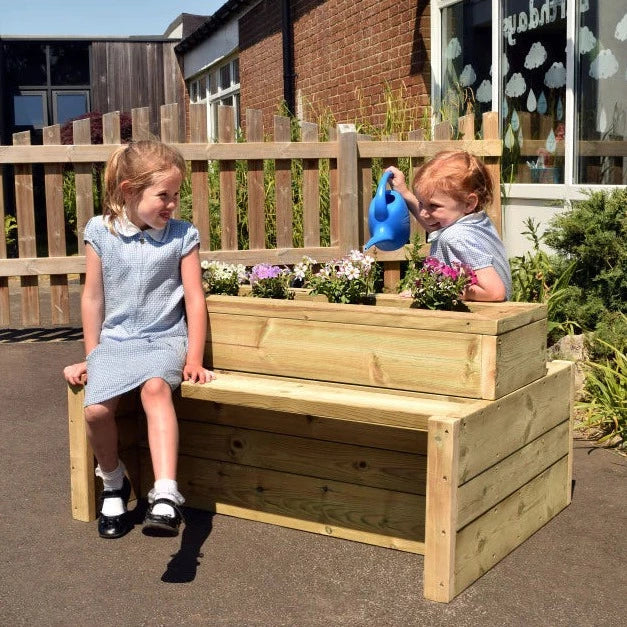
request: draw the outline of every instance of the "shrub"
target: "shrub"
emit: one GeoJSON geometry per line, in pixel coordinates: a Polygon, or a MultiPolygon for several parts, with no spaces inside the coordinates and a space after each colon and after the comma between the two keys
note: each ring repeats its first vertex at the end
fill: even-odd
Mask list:
{"type": "MultiPolygon", "coordinates": [[[[103,114],[99,112],[89,112],[70,120],[61,125],[61,143],[65,145],[70,145],[74,143],[73,138],[73,122],[79,120],[86,119],[90,119],[91,144],[103,144],[103,133],[102,118],[103,114]]],[[[128,113],[120,113],[120,125],[121,139],[122,143],[127,143],[131,141],[132,137],[132,116],[128,113]]]]}

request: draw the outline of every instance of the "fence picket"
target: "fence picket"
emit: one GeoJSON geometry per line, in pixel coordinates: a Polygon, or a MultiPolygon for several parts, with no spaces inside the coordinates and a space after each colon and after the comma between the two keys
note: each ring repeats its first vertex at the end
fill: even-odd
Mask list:
{"type": "MultiPolygon", "coordinates": [[[[18,253],[20,258],[32,258],[37,256],[33,186],[32,165],[15,165],[15,189],[16,217],[18,225],[18,253]]],[[[38,280],[36,275],[20,277],[21,289],[21,318],[23,326],[37,326],[40,322],[40,314],[38,280]]],[[[25,146],[31,143],[30,130],[13,134],[14,144],[25,146]]]]}
{"type": "MultiPolygon", "coordinates": [[[[498,232],[502,234],[502,216],[500,186],[500,157],[489,156],[484,159],[485,164],[492,179],[494,193],[492,203],[487,211],[498,232]]],[[[483,140],[498,139],[499,135],[499,121],[497,112],[487,112],[482,115],[483,140]]]]}
{"type": "MultiPolygon", "coordinates": [[[[221,245],[223,250],[236,250],[238,246],[236,190],[236,179],[235,160],[220,160],[220,205],[221,227],[221,245]]],[[[230,106],[218,106],[218,137],[220,142],[233,143],[235,139],[234,122],[234,108],[230,106]]]]}
{"type": "MultiPolygon", "coordinates": [[[[248,178],[247,182],[248,198],[248,215],[249,249],[263,249],[266,245],[265,220],[265,194],[264,181],[263,160],[251,159],[248,163],[248,178]]],[[[262,110],[250,110],[246,111],[246,120],[247,142],[263,142],[263,119],[262,110]]]]}
{"type": "MultiPolygon", "coordinates": [[[[210,249],[210,233],[209,204],[207,160],[192,160],[190,166],[191,173],[192,207],[193,222],[199,231],[200,239],[200,249],[204,251],[210,249]]],[[[205,103],[190,104],[190,142],[195,143],[207,144],[207,107],[205,103]]]]}
{"type": "MultiPolygon", "coordinates": [[[[78,248],[79,254],[84,254],[85,247],[83,238],[85,225],[94,214],[93,191],[93,163],[76,163],[75,168],[76,206],[76,220],[77,226],[78,248]]],[[[90,119],[78,120],[73,122],[73,132],[74,144],[91,144],[90,119]]]]}
{"type": "MultiPolygon", "coordinates": [[[[303,234],[305,246],[320,246],[320,208],[319,173],[320,171],[318,159],[303,159],[303,188],[302,192],[303,200],[303,234]]],[[[318,125],[313,123],[303,122],[301,125],[301,138],[303,142],[313,142],[318,141],[318,125]]]]}
{"type": "MultiPolygon", "coordinates": [[[[5,276],[0,276],[0,326],[9,326],[11,318],[10,309],[9,278],[5,276]]],[[[7,245],[5,227],[5,218],[6,214],[4,196],[4,167],[0,165],[0,219],[2,226],[0,230],[0,261],[7,258],[7,245]]]]}
{"type": "MultiPolygon", "coordinates": [[[[288,248],[293,246],[293,212],[291,161],[287,159],[276,159],[275,164],[276,219],[276,248],[288,248]]],[[[290,118],[284,116],[274,116],[274,142],[291,142],[290,118]]]]}
{"type": "Polygon", "coordinates": [[[131,110],[132,128],[132,139],[135,141],[147,140],[151,137],[150,128],[150,111],[149,107],[143,107],[141,108],[136,108],[131,110]]]}
{"type": "MultiPolygon", "coordinates": [[[[48,252],[51,257],[64,257],[67,253],[66,247],[65,222],[63,199],[63,166],[59,164],[44,164],[44,172],[48,245],[48,252]]],[[[63,274],[50,275],[50,294],[51,320],[53,324],[68,324],[70,320],[68,277],[63,274]]],[[[43,129],[43,139],[44,145],[61,144],[60,125],[54,125],[43,129]]]]}

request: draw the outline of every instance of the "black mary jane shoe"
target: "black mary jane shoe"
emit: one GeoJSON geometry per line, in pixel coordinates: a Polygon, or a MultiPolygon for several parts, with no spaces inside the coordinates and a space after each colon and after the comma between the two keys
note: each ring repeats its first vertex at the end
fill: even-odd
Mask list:
{"type": "Polygon", "coordinates": [[[168,536],[173,537],[178,535],[180,525],[183,520],[183,515],[179,507],[175,502],[168,498],[157,498],[149,507],[144,519],[142,532],[146,535],[163,537],[168,536]],[[168,505],[174,509],[174,516],[169,516],[154,514],[153,509],[158,503],[163,503],[168,505]]]}
{"type": "MultiPolygon", "coordinates": [[[[108,516],[100,513],[98,523],[98,532],[101,538],[110,539],[120,538],[130,531],[132,527],[128,512],[124,512],[123,514],[115,516],[108,516]]],[[[100,499],[100,509],[102,509],[104,499],[109,498],[122,498],[125,508],[130,497],[131,487],[128,477],[124,477],[122,487],[117,490],[106,490],[102,492],[100,499]]]]}

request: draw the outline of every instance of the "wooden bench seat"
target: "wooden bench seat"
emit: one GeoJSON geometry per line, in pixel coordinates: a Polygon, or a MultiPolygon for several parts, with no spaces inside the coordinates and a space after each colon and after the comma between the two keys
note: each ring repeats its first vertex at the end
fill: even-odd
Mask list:
{"type": "MultiPolygon", "coordinates": [[[[399,311],[383,307],[380,316],[371,308],[345,305],[339,314],[323,304],[263,303],[259,306],[240,297],[231,315],[227,296],[209,306],[209,332],[205,362],[218,371],[218,379],[205,385],[184,383],[175,398],[180,433],[178,483],[188,506],[306,531],[424,555],[424,594],[429,599],[448,602],[568,505],[571,493],[572,457],[572,363],[543,361],[540,328],[543,312],[515,303],[493,309],[499,328],[477,328],[469,339],[467,320],[459,315],[437,320],[418,311],[415,319],[399,320],[399,311]],[[351,334],[358,338],[391,334],[394,326],[415,327],[421,343],[409,342],[403,355],[403,343],[373,342],[356,346],[349,361],[329,349],[336,337],[349,348],[351,334]],[[479,393],[499,377],[499,369],[509,372],[496,399],[450,394],[449,389],[465,390],[480,370],[483,383],[472,388],[479,393]],[[437,394],[438,379],[426,380],[430,363],[449,374],[437,394]],[[464,348],[445,348],[459,338],[464,348]],[[417,347],[424,351],[411,363],[417,347]],[[456,317],[463,328],[455,332],[456,317]],[[516,372],[512,355],[520,362],[516,372]]],[[[93,458],[85,437],[81,388],[69,388],[73,516],[92,521],[96,515],[93,458]]],[[[145,495],[154,481],[138,394],[127,394],[119,408],[120,451],[138,495],[145,495]]],[[[479,325],[493,313],[488,306],[477,320],[479,325]]]]}

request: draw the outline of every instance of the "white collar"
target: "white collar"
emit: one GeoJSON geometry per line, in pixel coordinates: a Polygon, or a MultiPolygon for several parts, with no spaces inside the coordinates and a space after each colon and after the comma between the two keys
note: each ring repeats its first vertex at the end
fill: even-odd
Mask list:
{"type": "MultiPolygon", "coordinates": [[[[161,242],[164,236],[167,226],[162,229],[148,228],[143,230],[136,226],[128,217],[126,211],[125,207],[123,212],[114,223],[114,228],[117,233],[125,237],[131,237],[143,233],[149,235],[154,241],[161,242]]],[[[104,217],[105,224],[108,225],[111,220],[109,215],[104,217]]]]}
{"type": "Polygon", "coordinates": [[[471,213],[460,218],[451,224],[446,227],[433,231],[428,234],[428,243],[432,243],[436,241],[445,230],[454,224],[462,222],[477,223],[484,219],[485,215],[485,210],[479,210],[481,211],[471,213]]]}

